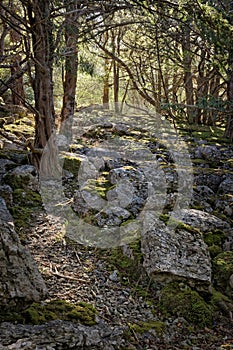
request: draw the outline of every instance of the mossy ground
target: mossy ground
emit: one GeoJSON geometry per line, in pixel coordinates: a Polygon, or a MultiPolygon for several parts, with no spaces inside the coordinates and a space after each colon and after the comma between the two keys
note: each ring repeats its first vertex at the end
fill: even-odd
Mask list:
{"type": "Polygon", "coordinates": [[[112,268],[117,269],[119,272],[121,277],[125,280],[135,282],[139,280],[142,274],[146,274],[142,267],[143,257],[141,250],[141,243],[140,238],[128,245],[130,252],[131,250],[132,256],[130,257],[126,256],[123,252],[122,247],[112,249],[106,253],[106,259],[112,268]]]}
{"type": "Polygon", "coordinates": [[[178,126],[179,134],[182,135],[186,136],[188,135],[195,138],[196,139],[201,140],[205,140],[210,144],[218,145],[221,144],[230,144],[231,140],[224,137],[224,128],[220,126],[209,126],[193,124],[188,126],[184,124],[179,124],[178,126]]]}
{"type": "Polygon", "coordinates": [[[146,322],[144,321],[140,321],[137,323],[129,323],[129,330],[141,334],[145,333],[151,330],[154,330],[158,336],[160,336],[164,333],[166,329],[166,325],[164,322],[157,320],[158,321],[150,320],[146,322]]]}
{"type": "Polygon", "coordinates": [[[231,251],[227,251],[219,254],[215,257],[214,258],[212,262],[213,268],[213,280],[214,284],[217,289],[231,298],[232,298],[232,289],[229,284],[229,281],[230,277],[233,273],[233,252],[231,251]]]}
{"type": "Polygon", "coordinates": [[[47,303],[42,304],[38,303],[32,303],[29,307],[22,311],[17,313],[10,310],[2,315],[0,314],[0,321],[13,321],[18,323],[29,324],[33,324],[35,325],[58,319],[81,323],[90,326],[96,324],[95,318],[96,314],[96,310],[92,305],[82,302],[75,304],[68,303],[67,301],[61,300],[54,300],[47,303]]]}
{"type": "Polygon", "coordinates": [[[182,283],[174,282],[166,285],[161,293],[160,306],[161,310],[165,313],[169,315],[174,315],[180,317],[184,317],[187,321],[200,327],[211,326],[213,323],[213,310],[211,305],[207,304],[203,298],[194,290],[193,290],[188,286],[182,283]]]}
{"type": "Polygon", "coordinates": [[[203,236],[204,241],[207,245],[209,249],[210,255],[212,259],[223,251],[223,245],[225,237],[224,231],[217,229],[210,232],[205,233],[203,236]]]}
{"type": "Polygon", "coordinates": [[[25,229],[29,228],[31,222],[32,216],[42,210],[43,210],[43,206],[41,197],[39,193],[31,190],[27,190],[20,188],[16,188],[13,193],[13,199],[14,205],[10,208],[9,208],[15,224],[16,230],[19,234],[20,238],[23,239],[23,233],[25,229]]]}

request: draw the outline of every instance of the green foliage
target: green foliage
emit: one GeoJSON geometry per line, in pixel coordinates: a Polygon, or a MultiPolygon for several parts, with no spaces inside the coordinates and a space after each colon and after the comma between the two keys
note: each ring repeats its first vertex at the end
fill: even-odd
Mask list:
{"type": "Polygon", "coordinates": [[[79,69],[81,73],[86,73],[90,75],[91,76],[93,76],[95,72],[95,66],[93,62],[94,61],[92,61],[81,55],[80,57],[79,64],[79,69]]]}

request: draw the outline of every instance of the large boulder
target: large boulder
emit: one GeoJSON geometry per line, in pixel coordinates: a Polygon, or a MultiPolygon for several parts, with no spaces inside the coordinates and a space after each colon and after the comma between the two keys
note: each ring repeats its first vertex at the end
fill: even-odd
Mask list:
{"type": "Polygon", "coordinates": [[[39,349],[43,350],[64,349],[108,350],[120,349],[123,342],[123,327],[111,327],[100,321],[96,326],[87,326],[59,320],[55,320],[45,324],[33,326],[34,325],[17,325],[6,323],[2,323],[0,326],[0,350],[20,350],[39,349]]]}
{"type": "Polygon", "coordinates": [[[206,282],[208,285],[211,281],[211,262],[207,246],[204,242],[202,236],[198,231],[185,229],[185,226],[179,225],[175,227],[171,225],[166,225],[151,213],[148,212],[144,220],[144,231],[142,236],[141,247],[143,255],[143,264],[148,274],[153,275],[167,275],[195,280],[199,282],[206,282]]]}
{"type": "Polygon", "coordinates": [[[14,228],[13,220],[7,208],[4,200],[0,196],[0,269],[1,273],[0,284],[0,306],[3,310],[6,307],[20,307],[32,301],[38,301],[46,296],[47,292],[45,284],[33,258],[29,252],[22,246],[14,228]]]}

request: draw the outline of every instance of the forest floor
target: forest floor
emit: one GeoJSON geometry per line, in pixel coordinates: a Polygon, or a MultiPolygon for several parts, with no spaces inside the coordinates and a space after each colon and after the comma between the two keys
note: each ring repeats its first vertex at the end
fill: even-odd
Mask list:
{"type": "MultiPolygon", "coordinates": [[[[213,322],[213,326],[201,328],[187,321],[184,317],[164,314],[159,307],[159,299],[158,286],[151,277],[145,276],[143,271],[139,271],[133,279],[129,272],[118,260],[123,258],[117,250],[111,249],[92,248],[78,243],[64,236],[63,228],[56,216],[48,215],[42,207],[37,207],[30,215],[30,219],[21,230],[18,226],[18,233],[23,244],[32,254],[45,281],[48,291],[48,296],[46,302],[53,300],[61,299],[73,304],[84,302],[93,305],[97,312],[96,321],[104,320],[107,325],[122,327],[123,333],[118,336],[122,338],[122,346],[114,348],[121,350],[225,350],[233,349],[232,320],[220,313],[213,322]]],[[[206,170],[206,163],[198,158],[198,167],[203,163],[206,170]]],[[[100,132],[94,135],[101,139],[101,130],[100,132]]],[[[232,147],[229,143],[226,147],[232,147]]],[[[28,135],[32,132],[30,128],[28,135]]]]}
{"type": "Polygon", "coordinates": [[[222,316],[216,320],[213,327],[206,327],[201,329],[188,322],[182,317],[168,317],[159,313],[155,304],[160,302],[153,294],[153,285],[148,280],[148,286],[145,286],[145,281],[139,279],[135,284],[130,283],[126,274],[118,278],[113,278],[114,266],[108,259],[110,252],[92,248],[85,247],[72,241],[62,239],[58,221],[42,212],[36,214],[27,233],[26,245],[33,255],[39,267],[49,292],[47,301],[59,299],[65,300],[71,303],[85,302],[91,304],[96,308],[98,316],[111,326],[119,326],[126,330],[123,335],[125,345],[122,349],[180,350],[225,350],[233,349],[232,324],[228,319],[222,316]],[[146,329],[151,322],[151,328],[146,329]]]}

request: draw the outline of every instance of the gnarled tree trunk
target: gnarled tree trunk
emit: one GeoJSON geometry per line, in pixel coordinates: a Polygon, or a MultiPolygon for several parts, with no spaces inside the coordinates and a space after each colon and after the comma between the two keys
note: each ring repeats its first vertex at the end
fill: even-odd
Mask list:
{"type": "Polygon", "coordinates": [[[28,3],[28,14],[30,22],[32,35],[34,60],[35,66],[34,90],[35,102],[35,106],[37,113],[35,117],[35,133],[34,150],[32,158],[32,163],[39,169],[41,155],[47,143],[55,128],[55,118],[53,94],[52,67],[53,61],[53,50],[52,27],[50,19],[50,1],[46,0],[35,0],[28,3]]]}

